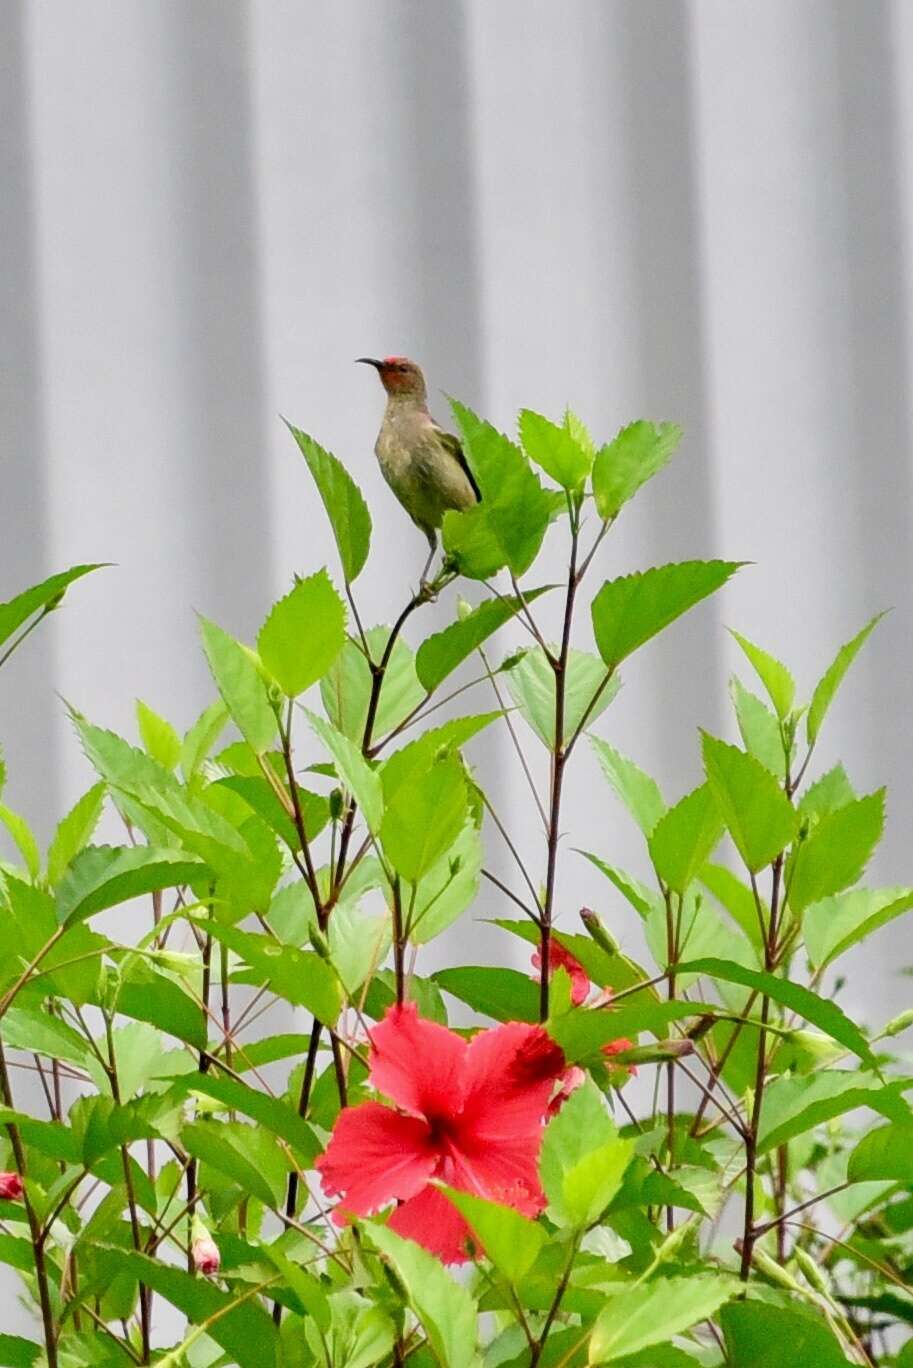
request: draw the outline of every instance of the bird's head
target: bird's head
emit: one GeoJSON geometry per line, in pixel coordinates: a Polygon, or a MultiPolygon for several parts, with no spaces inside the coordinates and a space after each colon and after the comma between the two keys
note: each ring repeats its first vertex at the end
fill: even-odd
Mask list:
{"type": "Polygon", "coordinates": [[[427,392],[421,368],[414,362],[402,356],[390,356],[381,360],[367,357],[358,358],[359,362],[375,367],[386,392],[391,395],[408,397],[423,401],[427,392]]]}

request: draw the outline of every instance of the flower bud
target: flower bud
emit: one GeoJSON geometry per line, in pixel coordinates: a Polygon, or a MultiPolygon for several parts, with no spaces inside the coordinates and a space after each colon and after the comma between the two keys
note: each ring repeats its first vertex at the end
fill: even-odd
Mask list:
{"type": "Polygon", "coordinates": [[[308,938],[312,947],[319,956],[324,959],[329,959],[330,955],[330,949],[328,941],[326,937],[316,924],[311,924],[308,930],[308,938]]]}
{"type": "Polygon", "coordinates": [[[15,1171],[0,1172],[0,1198],[12,1201],[19,1200],[23,1194],[23,1184],[21,1176],[15,1171]]]}
{"type": "Polygon", "coordinates": [[[582,908],[579,915],[587,932],[599,947],[610,955],[616,955],[618,951],[618,945],[605,929],[596,913],[588,908],[582,908]]]}
{"type": "Polygon", "coordinates": [[[191,1245],[191,1252],[194,1269],[199,1273],[208,1277],[214,1276],[218,1272],[220,1265],[220,1251],[211,1236],[202,1223],[194,1221],[194,1233],[191,1245]]]}
{"type": "Polygon", "coordinates": [[[331,820],[336,821],[341,819],[343,815],[345,805],[343,791],[338,787],[334,787],[330,793],[329,798],[329,811],[331,820]]]}
{"type": "Polygon", "coordinates": [[[888,1022],[881,1033],[882,1038],[889,1038],[897,1035],[908,1029],[913,1023],[913,1008],[903,1012],[888,1022]]]}

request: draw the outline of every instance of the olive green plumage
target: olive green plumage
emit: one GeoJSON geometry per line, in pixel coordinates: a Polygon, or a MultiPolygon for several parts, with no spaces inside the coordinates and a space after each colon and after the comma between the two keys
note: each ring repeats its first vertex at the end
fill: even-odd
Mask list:
{"type": "Polygon", "coordinates": [[[431,549],[423,577],[427,572],[437,548],[437,533],[447,509],[466,510],[481,498],[458,439],[442,430],[428,411],[426,386],[420,368],[405,358],[391,357],[382,361],[371,358],[359,358],[376,368],[387,394],[387,403],[375,450],[384,477],[405,510],[427,538],[431,549]]]}

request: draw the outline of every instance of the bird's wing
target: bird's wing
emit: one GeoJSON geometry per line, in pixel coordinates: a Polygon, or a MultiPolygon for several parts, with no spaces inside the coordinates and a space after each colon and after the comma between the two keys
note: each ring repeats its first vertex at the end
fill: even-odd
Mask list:
{"type": "Polygon", "coordinates": [[[442,443],[456,459],[466,475],[472,487],[478,501],[481,502],[482,496],[473,473],[469,465],[459,439],[455,436],[441,429],[435,422],[434,427],[436,434],[442,443]]]}

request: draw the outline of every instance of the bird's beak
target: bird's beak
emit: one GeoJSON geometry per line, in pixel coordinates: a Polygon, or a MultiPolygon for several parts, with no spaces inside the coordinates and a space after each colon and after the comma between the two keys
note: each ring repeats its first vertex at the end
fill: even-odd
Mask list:
{"type": "Polygon", "coordinates": [[[378,359],[367,357],[356,358],[356,363],[361,363],[373,366],[379,370],[383,367],[383,362],[378,359]]]}

